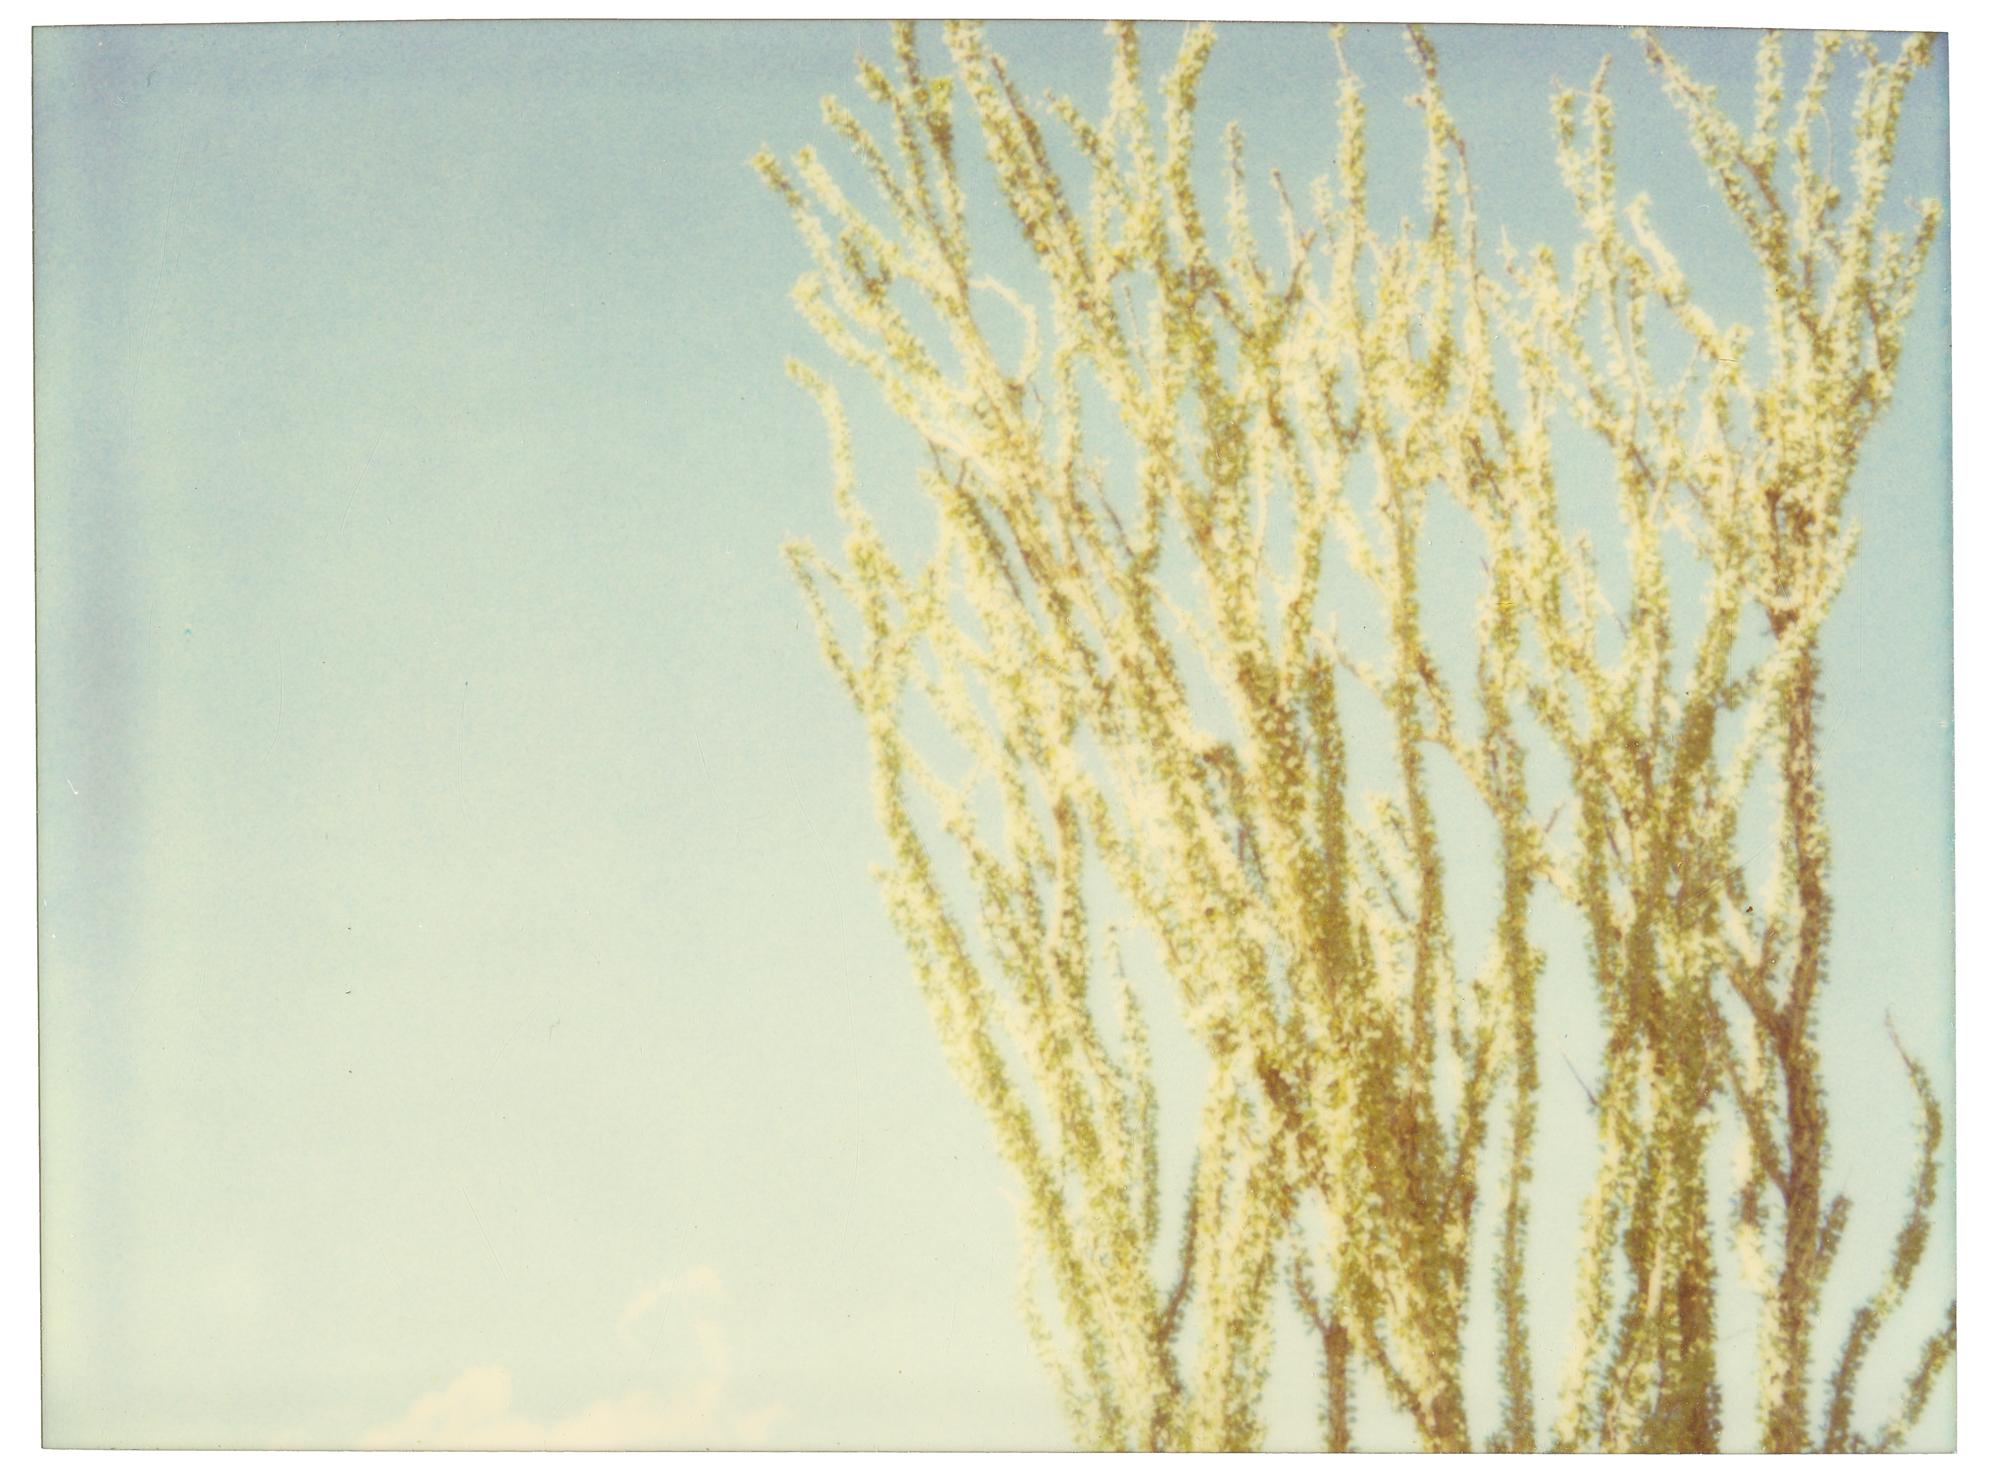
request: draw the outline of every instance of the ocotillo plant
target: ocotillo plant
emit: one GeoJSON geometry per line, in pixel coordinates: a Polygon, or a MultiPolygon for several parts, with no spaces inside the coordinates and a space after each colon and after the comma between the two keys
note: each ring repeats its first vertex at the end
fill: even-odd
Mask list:
{"type": "Polygon", "coordinates": [[[1322,1357],[1326,1444],[1350,1446],[1355,1378],[1369,1370],[1427,1449],[1714,1449],[1720,1440],[1716,1229],[1733,1223],[1740,1274],[1762,1309],[1758,1422],[1767,1449],[1891,1447],[1908,1432],[1955,1347],[1955,1318],[1919,1353],[1901,1411],[1864,1435],[1852,1413],[1859,1365],[1924,1253],[1942,1116],[1923,1070],[1906,1058],[1925,1124],[1911,1211],[1881,1291],[1855,1315],[1816,1424],[1808,1398],[1820,1295],[1849,1207],[1822,1192],[1828,1125],[1815,1040],[1831,909],[1818,735],[1820,630],[1856,548],[1843,505],[1865,435],[1891,394],[1904,323],[1941,214],[1928,202],[1903,232],[1880,226],[1902,99],[1929,42],[1883,59],[1864,38],[1822,38],[1801,88],[1788,92],[1781,37],[1765,38],[1747,132],[1651,37],[1645,51],[1764,277],[1763,328],[1723,327],[1698,301],[1641,199],[1620,194],[1607,80],[1555,100],[1555,157],[1577,211],[1569,253],[1482,241],[1462,140],[1424,34],[1409,37],[1427,148],[1412,223],[1390,236],[1370,227],[1364,94],[1336,40],[1335,172],[1300,209],[1278,181],[1279,257],[1260,253],[1238,132],[1228,129],[1219,231],[1197,189],[1195,96],[1215,33],[1191,28],[1152,102],[1134,27],[1113,26],[1108,114],[1030,102],[976,25],[947,26],[948,73],[926,72],[912,26],[894,27],[892,64],[861,63],[860,88],[887,116],[878,133],[835,99],[824,110],[876,193],[865,208],[811,150],[755,163],[790,208],[813,261],[796,301],[832,351],[867,374],[917,438],[937,542],[927,561],[900,559],[857,492],[844,410],[831,382],[797,364],[830,429],[843,556],[790,548],[829,662],[865,721],[889,860],[883,884],[947,1052],[1022,1183],[1027,1319],[1083,1445],[1224,1448],[1258,1444],[1274,1328],[1289,1296],[1322,1357]],[[1536,1415],[1526,1273],[1544,956],[1536,900],[1551,892],[1581,932],[1605,1042],[1571,1346],[1551,1417],[1536,1415]],[[1207,1068],[1192,1172],[1177,1232],[1162,1214],[1160,1097],[1139,977],[1167,984],[1207,1068]],[[1421,587],[1425,515],[1446,499],[1483,538],[1474,675],[1453,692],[1421,587]],[[1438,789],[1455,772],[1496,838],[1490,938],[1470,971],[1453,936],[1438,789]],[[1600,443],[1625,540],[1620,602],[1561,496],[1559,439],[1600,443]],[[975,269],[971,173],[989,170],[1044,279],[1024,292],[975,269]],[[1490,1259],[1498,1306],[1499,1431],[1475,1437],[1466,1404],[1475,1259],[1490,1259]],[[1826,93],[1845,57],[1859,72],[1846,197],[1832,183],[1826,93]],[[1778,820],[1769,881],[1754,898],[1743,813],[1766,786],[1778,820]],[[1711,1137],[1720,1117],[1740,1122],[1745,1149],[1733,1198],[1711,1186],[1711,1137]],[[1675,628],[1674,581],[1699,583],[1700,621],[1675,628]],[[1160,970],[1127,976],[1118,943],[1138,938],[1160,970]],[[1530,795],[1534,754],[1552,756],[1559,792],[1530,795]],[[1475,1249],[1479,1201],[1499,1207],[1495,1248],[1475,1249]],[[1353,752],[1367,709],[1384,753],[1353,752]],[[1066,180],[1052,129],[1083,164],[1066,180]]]}

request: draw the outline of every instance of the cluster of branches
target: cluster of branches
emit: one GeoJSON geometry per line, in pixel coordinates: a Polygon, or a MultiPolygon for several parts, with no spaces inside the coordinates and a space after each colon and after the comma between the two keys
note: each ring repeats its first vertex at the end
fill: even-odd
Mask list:
{"type": "Polygon", "coordinates": [[[1742,1124],[1745,1152],[1730,1208],[1743,1278],[1761,1306],[1759,1425],[1770,1450],[1888,1448],[1906,1435],[1955,1347],[1955,1316],[1921,1352],[1899,1412],[1865,1435],[1852,1414],[1859,1367],[1922,1257],[1937,1185],[1941,1111],[1922,1069],[1905,1056],[1924,1126],[1910,1213],[1882,1288],[1854,1317],[1817,1424],[1807,1410],[1819,1298],[1849,1207],[1823,1193],[1827,1114],[1815,1039],[1831,912],[1818,733],[1819,637],[1856,543],[1843,507],[1864,436],[1885,405],[1939,207],[1927,201],[1905,233],[1879,229],[1902,99],[1929,41],[1884,58],[1864,38],[1822,37],[1792,97],[1778,35],[1764,39],[1748,133],[1649,36],[1645,51],[1764,276],[1764,328],[1721,327],[1702,309],[1639,199],[1620,200],[1606,79],[1555,100],[1557,158],[1577,209],[1573,250],[1482,255],[1465,151],[1422,32],[1409,36],[1427,145],[1417,220],[1390,236],[1370,228],[1363,92],[1341,52],[1336,171],[1300,211],[1274,175],[1281,254],[1259,252],[1237,131],[1228,131],[1221,231],[1197,203],[1194,104],[1213,32],[1192,28],[1151,103],[1133,26],[1114,26],[1109,113],[1093,120],[1064,98],[1033,108],[976,25],[948,26],[949,73],[930,75],[903,24],[888,68],[862,62],[861,88],[888,116],[879,135],[831,98],[824,112],[875,188],[866,210],[811,151],[755,163],[790,208],[814,261],[796,302],[833,351],[868,374],[922,443],[938,541],[927,561],[900,561],[856,492],[845,418],[832,386],[795,364],[828,420],[846,541],[840,560],[790,547],[829,661],[866,723],[889,858],[884,889],[950,1058],[1022,1181],[1028,1320],[1084,1445],[1225,1448],[1257,1445],[1275,1323],[1287,1291],[1319,1342],[1327,1445],[1350,1446],[1355,1378],[1369,1369],[1429,1450],[1464,1450],[1475,1205],[1497,1198],[1499,1449],[1715,1449],[1720,1433],[1710,1136],[1724,1114],[1742,1124]],[[1543,956],[1530,928],[1537,891],[1553,891],[1582,928],[1605,1043],[1572,1338],[1552,1417],[1536,1416],[1526,1280],[1543,956]],[[1163,1229],[1158,1094],[1143,1005],[1118,956],[1121,931],[1149,938],[1208,1071],[1179,1237],[1163,1229]],[[1467,513],[1484,540],[1473,682],[1447,684],[1419,590],[1425,513],[1440,498],[1467,513]],[[1498,905],[1472,970],[1451,934],[1438,769],[1456,770],[1491,820],[1498,905]],[[1559,504],[1555,436],[1565,422],[1601,443],[1625,540],[1622,603],[1559,504]],[[974,269],[960,108],[1045,279],[1040,306],[974,269]],[[1844,52],[1859,71],[1845,195],[1822,148],[1828,88],[1844,52]],[[1387,720],[1389,787],[1369,791],[1351,774],[1349,740],[1359,706],[1387,720]],[[1753,900],[1740,819],[1755,786],[1776,799],[1771,871],[1753,900]],[[1668,546],[1699,571],[1700,620],[1676,632],[1668,546]],[[1560,798],[1530,797],[1531,746],[1559,762],[1560,798]],[[1333,563],[1343,561],[1370,611],[1330,612],[1333,563]],[[1074,188],[1052,157],[1051,129],[1064,130],[1088,178],[1074,188]],[[987,320],[1004,305],[1024,350],[1010,357],[987,320]],[[1343,623],[1386,636],[1375,655],[1343,641],[1343,623]]]}

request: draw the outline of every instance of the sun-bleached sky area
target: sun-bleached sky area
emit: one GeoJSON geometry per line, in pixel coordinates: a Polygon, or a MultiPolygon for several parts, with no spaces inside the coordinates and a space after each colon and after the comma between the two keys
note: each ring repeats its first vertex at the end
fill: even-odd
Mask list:
{"type": "MultiPolygon", "coordinates": [[[[838,542],[820,417],[782,367],[830,360],[788,299],[806,255],[748,158],[830,140],[818,104],[889,43],[878,24],[533,22],[40,29],[34,43],[42,1158],[46,1441],[54,1446],[1037,1448],[1068,1444],[1061,1407],[1019,1320],[1014,1193],[985,1123],[952,1080],[868,869],[881,858],[863,739],[778,551],[788,537],[838,542]]],[[[1905,1205],[1914,1111],[1883,1015],[1953,1092],[1948,247],[1939,246],[1914,311],[1895,403],[1873,435],[1853,497],[1862,551],[1826,634],[1826,759],[1838,907],[1823,1040],[1834,1122],[1828,1188],[1858,1195],[1822,1339],[1877,1283],[1905,1205]]],[[[1631,36],[1608,28],[1443,27],[1435,37],[1488,222],[1520,243],[1574,239],[1546,99],[1611,57],[1624,179],[1725,317],[1760,322],[1749,260],[1631,36]]],[[[1241,122],[1249,163],[1302,184],[1331,167],[1336,67],[1324,27],[1223,26],[1203,91],[1201,169],[1219,187],[1223,123],[1241,122]]],[[[1420,140],[1399,32],[1360,26],[1345,43],[1371,103],[1380,212],[1414,211],[1420,140]]],[[[1542,1387],[1553,1387],[1574,1277],[1576,1210],[1591,1168],[1543,1154],[1532,1257],[1542,1387]]],[[[1094,25],[1003,23],[991,33],[1022,83],[1102,105],[1110,58],[1094,25]]],[[[1954,1288],[1949,1185],[1930,1257],[1862,1395],[1878,1414],[1954,1288]]],[[[1549,989],[1544,1135],[1581,1121],[1597,1023],[1549,989]]],[[[1909,94],[1892,201],[1946,193],[1943,52],[1909,94]]],[[[893,421],[850,397],[871,504],[924,528],[893,421]]],[[[1679,31],[1668,44],[1747,116],[1754,34],[1679,31]]],[[[1316,1393],[1303,1369],[1273,1388],[1271,1443],[1317,1445],[1316,1393]]],[[[1750,1371],[1753,1313],[1724,1310],[1725,1374],[1750,1371]]],[[[1914,1443],[1949,1447],[1955,1415],[1944,1391],[1914,1443]]],[[[1178,26],[1145,29],[1149,73],[1171,60],[1178,26]]],[[[1754,1440],[1738,1381],[1728,1438],[1754,1440]]],[[[1491,1430],[1495,1395],[1474,1392],[1474,1434],[1491,1430]]],[[[1406,1443],[1391,1420],[1363,1440],[1406,1443]]]]}

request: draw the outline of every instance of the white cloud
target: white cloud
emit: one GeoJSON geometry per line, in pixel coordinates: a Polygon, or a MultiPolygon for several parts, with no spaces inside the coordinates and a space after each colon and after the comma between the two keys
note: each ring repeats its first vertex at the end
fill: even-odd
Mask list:
{"type": "Polygon", "coordinates": [[[646,1316],[664,1303],[673,1306],[698,1305],[719,1299],[721,1292],[720,1277],[712,1267],[702,1265],[668,1278],[642,1292],[628,1306],[617,1324],[621,1335],[630,1336],[633,1330],[646,1316]]]}
{"type": "Polygon", "coordinates": [[[720,1324],[704,1312],[721,1300],[722,1283],[714,1270],[702,1265],[667,1279],[634,1297],[617,1324],[617,1334],[629,1344],[636,1342],[649,1319],[681,1315],[700,1353],[701,1377],[671,1390],[640,1385],[619,1396],[596,1400],[567,1415],[544,1421],[516,1408],[513,1375],[499,1364],[473,1367],[442,1388],[417,1399],[399,1420],[372,1429],[360,1439],[363,1448],[426,1450],[609,1450],[757,1448],[768,1446],[770,1431],[782,1415],[778,1405],[745,1406],[731,1393],[728,1349],[720,1324]]]}
{"type": "Polygon", "coordinates": [[[607,1450],[757,1448],[767,1444],[770,1428],[778,1416],[775,1405],[746,1410],[729,1401],[724,1380],[711,1377],[673,1395],[641,1388],[616,1398],[598,1400],[567,1416],[544,1422],[515,1410],[512,1375],[503,1366],[474,1367],[440,1391],[419,1398],[399,1421],[371,1430],[362,1440],[363,1448],[443,1450],[607,1450]]]}

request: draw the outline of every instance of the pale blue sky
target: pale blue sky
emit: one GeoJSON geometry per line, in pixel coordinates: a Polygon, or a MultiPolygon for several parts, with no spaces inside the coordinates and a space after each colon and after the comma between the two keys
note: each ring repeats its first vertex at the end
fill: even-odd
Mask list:
{"type": "MultiPolygon", "coordinates": [[[[53,1443],[342,1445],[424,1421],[560,1438],[593,1424],[689,1444],[1050,1445],[1065,1436],[1014,1309],[1015,1228],[988,1130],[951,1081],[866,871],[877,845],[860,731],[819,658],[777,547],[835,533],[817,414],[781,374],[787,354],[828,362],[786,300],[804,254],[745,162],[757,147],[822,143],[818,96],[849,87],[853,52],[886,50],[877,25],[529,24],[42,30],[35,41],[41,894],[47,1420],[53,1443]]],[[[1886,1005],[1950,1092],[1950,689],[1945,256],[1929,267],[1895,407],[1875,435],[1855,497],[1864,550],[1828,634],[1827,760],[1840,908],[1826,1030],[1837,1188],[1885,1180],[1892,1196],[1858,1209],[1827,1305],[1835,1326],[1875,1276],[1901,1213],[1909,1102],[1879,1024],[1886,1005]]],[[[1757,315],[1742,252],[1627,35],[1579,29],[1450,28],[1438,33],[1448,95],[1472,146],[1485,219],[1525,242],[1570,231],[1548,144],[1548,81],[1582,83],[1611,51],[1626,174],[1723,315],[1757,315]]],[[[1327,168],[1334,66],[1320,27],[1225,27],[1204,92],[1206,166],[1225,119],[1242,121],[1250,160],[1302,182],[1327,168]]],[[[1375,110],[1377,200],[1392,220],[1417,147],[1397,34],[1364,29],[1349,44],[1375,110]]],[[[995,26],[1022,80],[1101,99],[1106,52],[1092,26],[995,26]]],[[[1544,1154],[1536,1264],[1551,1336],[1566,1318],[1577,1173],[1544,1154]]],[[[1944,67],[1912,93],[1895,197],[1944,193],[1944,67]]],[[[1881,1395],[1951,1292],[1949,1209],[1909,1314],[1881,1343],[1881,1395]]],[[[854,402],[873,503],[921,518],[881,413],[854,402]]],[[[1675,33],[1675,50],[1747,107],[1750,35],[1675,33]]],[[[1309,1382],[1278,1389],[1273,1441],[1313,1441],[1309,1382]]],[[[1551,1131],[1584,1107],[1557,1058],[1543,1091],[1551,1131]]],[[[1548,1043],[1588,1056],[1588,1013],[1547,1022],[1548,1043]]],[[[1165,64],[1177,27],[1150,30],[1148,63],[1165,64]]],[[[1950,1436],[1948,1394],[1926,1435],[1950,1436]]]]}

